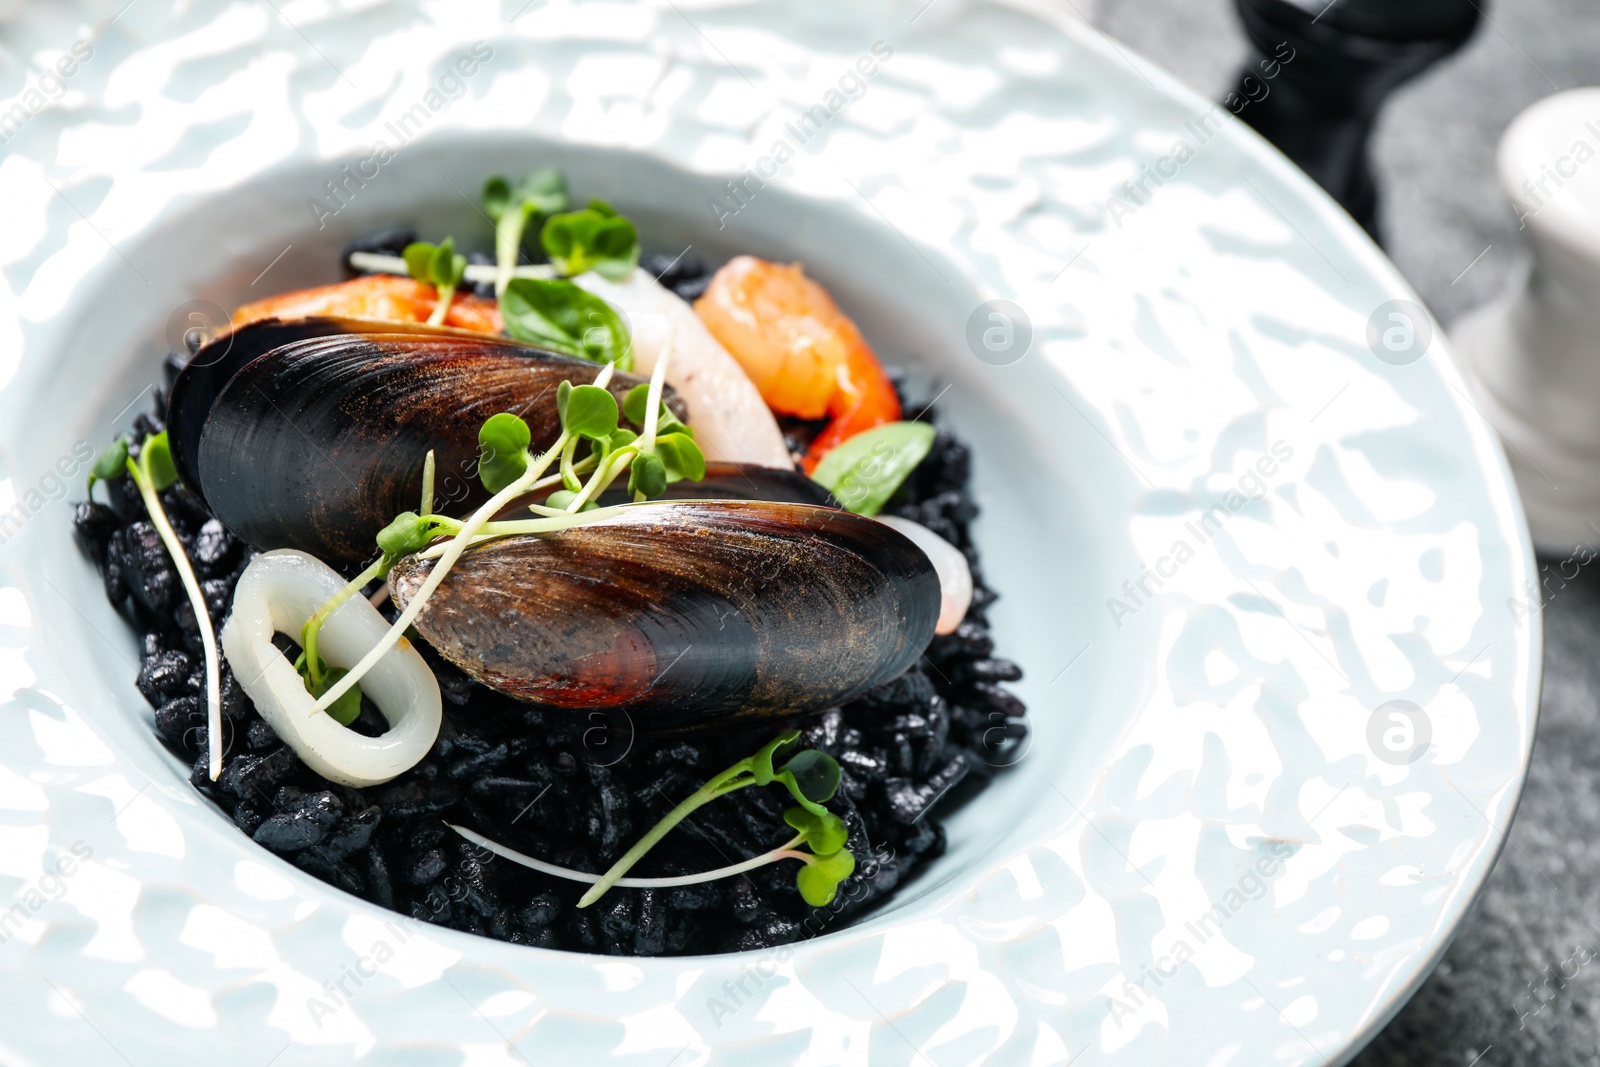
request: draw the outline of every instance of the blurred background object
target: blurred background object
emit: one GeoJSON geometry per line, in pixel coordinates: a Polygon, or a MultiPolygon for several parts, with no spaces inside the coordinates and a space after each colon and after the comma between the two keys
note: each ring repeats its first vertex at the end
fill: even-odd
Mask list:
{"type": "MultiPolygon", "coordinates": [[[[1496,7],[1474,0],[1484,10],[1479,30],[1461,50],[1391,93],[1373,131],[1371,161],[1381,199],[1377,215],[1387,251],[1444,325],[1500,293],[1526,258],[1526,245],[1496,180],[1495,159],[1498,140],[1514,117],[1540,99],[1562,89],[1600,84],[1600,5],[1594,0],[1502,0],[1496,7]]],[[[1235,0],[1060,0],[1065,10],[1084,15],[1101,30],[1158,63],[1207,98],[1219,101],[1232,90],[1253,49],[1235,10],[1235,0]]]]}
{"type": "Polygon", "coordinates": [[[1257,53],[1240,74],[1238,93],[1251,100],[1267,86],[1259,75],[1261,62],[1293,54],[1293,60],[1283,64],[1282,79],[1255,105],[1239,116],[1295,161],[1381,243],[1377,222],[1377,195],[1369,161],[1368,141],[1381,107],[1395,89],[1461,47],[1477,26],[1481,12],[1474,0],[1235,0],[1239,17],[1257,53]]]}
{"type": "MultiPolygon", "coordinates": [[[[1499,863],[1444,959],[1402,1011],[1353,1062],[1356,1067],[1566,1067],[1600,1064],[1600,559],[1591,553],[1540,557],[1539,583],[1521,609],[1507,605],[1521,625],[1544,621],[1545,661],[1539,732],[1527,787],[1499,863]]],[[[1394,90],[1379,113],[1371,140],[1371,165],[1378,194],[1377,219],[1388,252],[1446,328],[1475,308],[1519,286],[1530,261],[1529,241],[1499,184],[1496,149],[1510,122],[1538,101],[1563,89],[1600,85],[1600,3],[1591,0],[1473,0],[1481,8],[1479,29],[1461,49],[1394,90]]],[[[1254,49],[1230,0],[1061,0],[1104,32],[1158,63],[1213,101],[1233,91],[1254,49]]]]}
{"type": "Polygon", "coordinates": [[[1500,180],[1530,246],[1532,261],[1525,278],[1516,279],[1504,294],[1464,316],[1451,331],[1456,353],[1479,407],[1503,437],[1536,547],[1563,556],[1600,541],[1600,299],[1600,104],[1600,87],[1554,93],[1520,114],[1502,138],[1498,160],[1500,180]]]}

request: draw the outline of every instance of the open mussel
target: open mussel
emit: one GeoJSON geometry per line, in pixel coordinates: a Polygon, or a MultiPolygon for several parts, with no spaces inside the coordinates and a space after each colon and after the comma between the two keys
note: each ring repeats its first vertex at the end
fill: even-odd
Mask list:
{"type": "MultiPolygon", "coordinates": [[[[772,468],[751,464],[712,461],[706,464],[704,476],[697,480],[681,480],[670,483],[657,499],[670,500],[709,500],[762,501],[833,506],[832,495],[817,482],[793,468],[772,468]]],[[[544,501],[557,487],[551,486],[515,499],[494,516],[498,521],[529,517],[527,505],[544,501]]],[[[613,506],[631,502],[625,480],[619,480],[596,499],[600,506],[613,506]]]]}
{"type": "MultiPolygon", "coordinates": [[[[552,534],[504,538],[466,552],[441,582],[414,624],[425,640],[472,677],[513,697],[545,706],[626,711],[640,731],[679,729],[740,716],[805,714],[843,703],[897,676],[923,653],[941,608],[939,582],[925,553],[885,524],[841,511],[808,505],[746,501],[674,501],[630,505],[596,523],[552,534]]],[[[388,577],[393,599],[404,609],[429,575],[435,561],[409,556],[388,577]]]]}
{"type": "MultiPolygon", "coordinates": [[[[169,429],[179,474],[227,528],[257,549],[298,548],[335,565],[359,563],[375,555],[375,535],[400,512],[419,508],[425,456],[431,448],[436,456],[435,509],[462,515],[487,497],[476,476],[478,429],[486,418],[501,411],[518,412],[529,424],[536,447],[549,445],[560,433],[554,398],[560,382],[589,383],[602,367],[487,334],[375,320],[326,318],[251,323],[202,347],[175,381],[169,406],[169,429]]],[[[616,373],[609,387],[619,400],[642,379],[616,373]]]]}

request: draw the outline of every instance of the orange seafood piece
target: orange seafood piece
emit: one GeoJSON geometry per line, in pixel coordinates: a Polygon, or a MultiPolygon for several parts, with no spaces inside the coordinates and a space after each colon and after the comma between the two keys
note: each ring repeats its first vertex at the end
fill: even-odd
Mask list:
{"type": "Polygon", "coordinates": [[[902,417],[898,398],[879,362],[853,322],[842,313],[824,288],[804,275],[802,268],[740,255],[717,271],[694,309],[709,330],[744,369],[770,408],[779,413],[814,419],[826,416],[832,420],[813,443],[804,461],[805,470],[812,471],[825,453],[856,434],[902,417]]]}
{"type": "MultiPolygon", "coordinates": [[[[437,289],[409,278],[375,274],[356,278],[346,282],[284,293],[246,304],[237,309],[232,318],[232,329],[266,318],[298,318],[317,315],[331,315],[405,322],[427,322],[437,305],[437,289]]],[[[499,335],[503,325],[497,302],[457,292],[444,319],[445,325],[499,335]]]]}

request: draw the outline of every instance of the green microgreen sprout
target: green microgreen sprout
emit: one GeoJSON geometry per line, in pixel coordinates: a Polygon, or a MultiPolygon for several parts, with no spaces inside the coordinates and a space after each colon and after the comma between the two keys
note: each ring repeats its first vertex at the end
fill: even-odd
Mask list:
{"type": "Polygon", "coordinates": [[[486,182],[483,193],[484,211],[495,224],[496,272],[494,279],[496,296],[503,296],[516,268],[524,232],[530,222],[539,217],[553,215],[567,208],[568,200],[564,176],[558,168],[548,167],[534,170],[513,186],[503,175],[491,176],[486,182]]]}
{"type": "MultiPolygon", "coordinates": [[[[819,907],[831,903],[839,884],[854,871],[854,857],[845,847],[847,832],[842,821],[823,806],[838,790],[841,774],[838,763],[830,755],[815,749],[799,750],[799,731],[784,732],[757,752],[716,775],[671,810],[590,887],[577,904],[581,909],[595,903],[677,825],[703,806],[723,796],[751,786],[783,785],[798,805],[785,811],[784,820],[797,834],[776,849],[737,867],[741,870],[782,858],[799,859],[803,864],[797,875],[797,886],[806,902],[819,907]],[[812,848],[810,852],[798,851],[803,844],[812,848]]],[[[709,874],[715,878],[738,872],[729,868],[709,874]]],[[[709,880],[708,876],[690,876],[696,880],[709,880]]]]}
{"type": "Polygon", "coordinates": [[[222,725],[220,687],[220,665],[214,628],[202,589],[181,542],[170,523],[158,495],[179,481],[167,434],[163,432],[146,437],[135,460],[126,437],[120,439],[101,454],[91,469],[88,483],[91,491],[96,480],[108,480],[118,474],[118,465],[129,474],[140,493],[150,520],[167,550],[190,601],[202,639],[207,683],[208,735],[208,774],[214,782],[221,773],[222,749],[222,725]]]}
{"type": "Polygon", "coordinates": [[[126,437],[120,437],[98,456],[91,467],[87,482],[87,493],[92,497],[93,488],[97,481],[108,481],[117,477],[124,472],[129,454],[129,445],[126,437]]]}
{"type": "MultiPolygon", "coordinates": [[[[844,847],[848,830],[840,818],[830,813],[820,818],[797,806],[784,811],[785,823],[801,832],[775,848],[738,863],[690,875],[649,878],[618,877],[611,886],[626,888],[669,888],[705,883],[739,875],[783,859],[799,859],[804,865],[797,875],[797,886],[807,903],[820,907],[831,903],[839,885],[855,871],[855,856],[844,847]],[[809,846],[809,853],[798,850],[809,846]]],[[[508,860],[552,876],[592,885],[599,883],[606,876],[565,868],[521,853],[465,827],[445,823],[464,838],[508,860]]]]}
{"type": "Polygon", "coordinates": [[[935,428],[923,422],[891,422],[854,435],[827,453],[812,472],[812,479],[831,492],[838,503],[848,511],[870,517],[876,516],[907,477],[927,455],[935,438],[935,428]]]}
{"type": "MultiPolygon", "coordinates": [[[[435,457],[431,449],[425,458],[420,512],[403,512],[377,535],[380,557],[320,607],[307,621],[301,631],[301,653],[294,665],[304,680],[308,692],[319,699],[348,674],[345,668],[330,668],[318,653],[318,636],[323,625],[334,612],[373,581],[383,579],[399,560],[420,550],[438,535],[442,517],[432,515],[435,457]]],[[[347,727],[359,716],[361,695],[358,689],[350,688],[326,707],[328,714],[347,727]]]]}
{"type": "Polygon", "coordinates": [[[665,375],[674,344],[669,334],[647,386],[636,387],[620,407],[608,386],[616,367],[609,363],[590,384],[561,383],[555,400],[562,431],[549,448],[535,456],[531,430],[520,416],[505,411],[489,417],[479,429],[479,479],[493,497],[463,522],[443,515],[404,513],[378,536],[382,557],[313,616],[304,639],[308,677],[317,696],[314,711],[331,709],[401,639],[460,556],[479,542],[506,536],[551,533],[608,519],[614,511],[597,506],[597,500],[625,470],[635,469],[628,486],[636,502],[663,491],[669,478],[703,478],[705,461],[689,429],[664,403],[665,375]],[[316,682],[311,669],[321,669],[315,656],[315,628],[345,599],[409,554],[438,561],[383,639],[350,670],[335,679],[329,670],[326,683],[316,682]],[[508,502],[538,485],[552,466],[557,466],[554,483],[562,486],[541,505],[532,505],[534,519],[490,521],[508,502]],[[620,424],[625,408],[641,418],[639,434],[620,424]],[[576,449],[585,445],[590,453],[577,461],[576,449]],[[450,539],[429,546],[442,534],[450,539]],[[642,400],[633,396],[643,387],[642,400]],[[642,465],[646,477],[636,475],[642,465]]]}
{"type": "Polygon", "coordinates": [[[541,232],[541,243],[552,264],[565,276],[576,276],[591,270],[614,282],[624,280],[638,262],[640,249],[636,227],[630,220],[618,214],[610,204],[602,200],[591,200],[585,209],[552,216],[545,223],[541,232]]]}
{"type": "MultiPolygon", "coordinates": [[[[500,413],[488,419],[480,429],[479,478],[493,495],[464,522],[437,515],[402,515],[384,533],[392,534],[391,545],[411,555],[439,533],[451,535],[438,552],[435,566],[387,633],[355,666],[317,698],[313,711],[324,711],[358,683],[361,678],[401,639],[461,555],[483,534],[494,537],[513,532],[550,532],[592,520],[592,516],[542,519],[490,524],[491,517],[540,479],[578,433],[564,424],[562,432],[548,449],[536,456],[530,451],[532,440],[526,423],[512,413],[500,413]]],[[[615,370],[615,364],[604,367],[591,385],[574,387],[573,394],[586,389],[605,394],[616,408],[606,388],[615,370]]],[[[594,408],[586,399],[579,402],[580,415],[594,408]]],[[[573,413],[569,397],[568,413],[573,413]]]]}
{"type": "Polygon", "coordinates": [[[436,305],[428,320],[428,325],[441,325],[445,320],[456,290],[463,278],[467,264],[465,256],[455,253],[453,238],[448,237],[438,245],[425,242],[414,242],[405,248],[403,256],[409,275],[417,281],[435,286],[437,290],[436,305]]]}
{"type": "Polygon", "coordinates": [[[541,346],[550,350],[595,362],[616,364],[619,370],[630,371],[633,364],[630,330],[622,315],[602,298],[566,280],[517,277],[510,281],[499,301],[505,332],[513,339],[541,346]]]}

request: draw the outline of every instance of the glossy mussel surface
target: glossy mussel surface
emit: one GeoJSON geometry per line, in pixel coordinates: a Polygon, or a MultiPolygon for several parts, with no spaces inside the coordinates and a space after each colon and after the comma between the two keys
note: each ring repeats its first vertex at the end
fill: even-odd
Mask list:
{"type": "MultiPolygon", "coordinates": [[[[298,548],[336,565],[359,563],[375,556],[375,536],[397,513],[419,508],[424,460],[430,448],[436,455],[435,510],[462,515],[487,497],[476,476],[477,432],[485,418],[502,411],[517,412],[528,422],[536,448],[550,444],[560,433],[554,398],[559,382],[591,383],[601,367],[486,334],[446,328],[356,319],[312,318],[255,322],[204,346],[179,375],[173,387],[168,424],[179,474],[229,530],[259,549],[298,548]]],[[[620,400],[641,378],[617,373],[609,387],[620,400]]]]}
{"type": "MultiPolygon", "coordinates": [[[[630,505],[597,524],[546,535],[507,538],[464,553],[417,618],[416,628],[438,651],[479,681],[519,699],[560,708],[625,710],[639,730],[672,730],[739,716],[802,714],[842,703],[899,675],[926,649],[940,606],[939,584],[927,556],[888,526],[849,513],[813,505],[748,501],[674,501],[630,505]]],[[[389,576],[391,595],[403,608],[431,572],[434,561],[408,557],[389,576]]]]}

